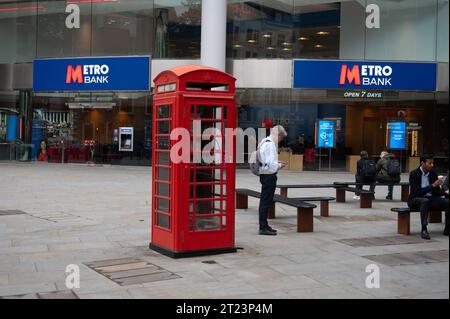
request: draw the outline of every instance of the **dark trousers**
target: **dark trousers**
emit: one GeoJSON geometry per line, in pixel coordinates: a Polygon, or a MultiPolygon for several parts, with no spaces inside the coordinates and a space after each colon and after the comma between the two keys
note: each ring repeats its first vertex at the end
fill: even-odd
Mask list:
{"type": "MultiPolygon", "coordinates": [[[[388,185],[388,196],[393,197],[394,186],[392,185],[388,185]]],[[[385,183],[378,181],[380,184],[388,184],[390,183],[385,183]]],[[[375,185],[373,188],[373,191],[375,191],[375,185]]]]}
{"type": "Polygon", "coordinates": [[[355,191],[356,196],[360,196],[363,188],[363,184],[371,184],[369,190],[372,192],[374,192],[375,188],[375,184],[376,182],[372,180],[373,181],[367,180],[365,179],[360,176],[356,175],[355,177],[357,185],[356,186],[356,193],[355,191]],[[360,183],[362,184],[359,184],[360,183]]]}
{"type": "Polygon", "coordinates": [[[428,226],[429,211],[445,211],[445,224],[448,228],[449,218],[449,198],[429,197],[424,197],[422,198],[414,198],[410,204],[410,209],[420,210],[421,216],[422,229],[428,226]]]}
{"type": "Polygon", "coordinates": [[[272,174],[270,175],[260,175],[260,181],[262,186],[261,191],[261,196],[259,208],[259,226],[261,230],[267,229],[269,227],[267,219],[268,217],[268,212],[272,205],[277,183],[277,174],[272,174]]]}

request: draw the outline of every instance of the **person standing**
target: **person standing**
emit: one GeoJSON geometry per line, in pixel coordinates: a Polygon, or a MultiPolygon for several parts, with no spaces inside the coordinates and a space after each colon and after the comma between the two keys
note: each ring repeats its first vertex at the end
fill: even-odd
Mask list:
{"type": "Polygon", "coordinates": [[[444,178],[438,178],[437,173],[433,170],[434,166],[434,160],[433,156],[429,155],[421,157],[421,163],[419,168],[411,172],[409,180],[411,189],[408,205],[412,210],[420,210],[421,216],[421,226],[422,224],[421,236],[423,239],[430,240],[431,238],[427,228],[428,224],[429,212],[434,210],[437,211],[445,211],[445,226],[444,235],[449,237],[449,220],[448,216],[449,212],[449,198],[441,198],[445,195],[445,191],[440,187],[444,185],[444,178]]]}
{"type": "Polygon", "coordinates": [[[277,231],[270,227],[267,220],[268,216],[268,212],[272,205],[277,183],[277,173],[286,166],[286,163],[280,162],[278,160],[278,144],[287,137],[286,131],[283,127],[278,125],[271,129],[271,133],[269,137],[264,139],[260,144],[258,148],[259,149],[260,167],[259,174],[260,172],[261,194],[259,209],[259,234],[262,235],[277,236],[277,231]]]}
{"type": "Polygon", "coordinates": [[[394,154],[391,154],[384,150],[381,154],[381,158],[377,164],[377,170],[378,172],[376,181],[382,184],[390,184],[388,187],[388,193],[386,197],[387,200],[393,200],[393,193],[394,187],[392,184],[400,183],[401,179],[401,175],[400,164],[396,158],[394,154]]]}

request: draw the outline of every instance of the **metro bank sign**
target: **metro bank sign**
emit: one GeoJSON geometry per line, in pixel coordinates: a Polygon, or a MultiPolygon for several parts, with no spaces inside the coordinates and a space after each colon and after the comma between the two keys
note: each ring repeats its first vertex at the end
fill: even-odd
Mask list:
{"type": "Polygon", "coordinates": [[[437,84],[437,65],[434,63],[424,63],[392,62],[350,61],[308,60],[294,60],[294,74],[293,87],[307,89],[353,89],[376,90],[395,90],[418,91],[435,91],[437,84]]]}
{"type": "Polygon", "coordinates": [[[33,64],[33,91],[42,91],[148,91],[150,88],[150,57],[105,57],[85,58],[51,59],[35,60],[33,64]]]}

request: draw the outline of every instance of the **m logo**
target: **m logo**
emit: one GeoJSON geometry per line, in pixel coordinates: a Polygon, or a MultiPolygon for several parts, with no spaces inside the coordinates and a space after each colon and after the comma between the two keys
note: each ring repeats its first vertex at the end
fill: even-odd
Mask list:
{"type": "Polygon", "coordinates": [[[67,84],[75,83],[82,84],[84,83],[83,77],[82,66],[80,65],[76,66],[75,70],[70,64],[67,68],[66,83],[67,84]]]}
{"type": "Polygon", "coordinates": [[[342,65],[341,72],[340,81],[340,85],[345,85],[347,80],[349,84],[353,84],[359,86],[361,85],[361,76],[360,69],[359,65],[354,65],[351,71],[347,65],[342,65]]]}

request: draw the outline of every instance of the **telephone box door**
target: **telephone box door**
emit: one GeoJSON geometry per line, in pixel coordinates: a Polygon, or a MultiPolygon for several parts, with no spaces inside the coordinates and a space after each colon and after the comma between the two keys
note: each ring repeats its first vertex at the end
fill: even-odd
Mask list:
{"type": "Polygon", "coordinates": [[[186,112],[185,123],[190,132],[191,146],[191,164],[185,164],[183,179],[190,182],[184,184],[184,197],[180,204],[189,209],[181,210],[189,212],[183,216],[184,236],[181,236],[183,249],[188,250],[196,250],[222,248],[234,248],[234,222],[235,156],[226,150],[225,128],[236,128],[236,117],[233,100],[222,99],[218,100],[190,99],[186,99],[184,104],[186,112]]]}

